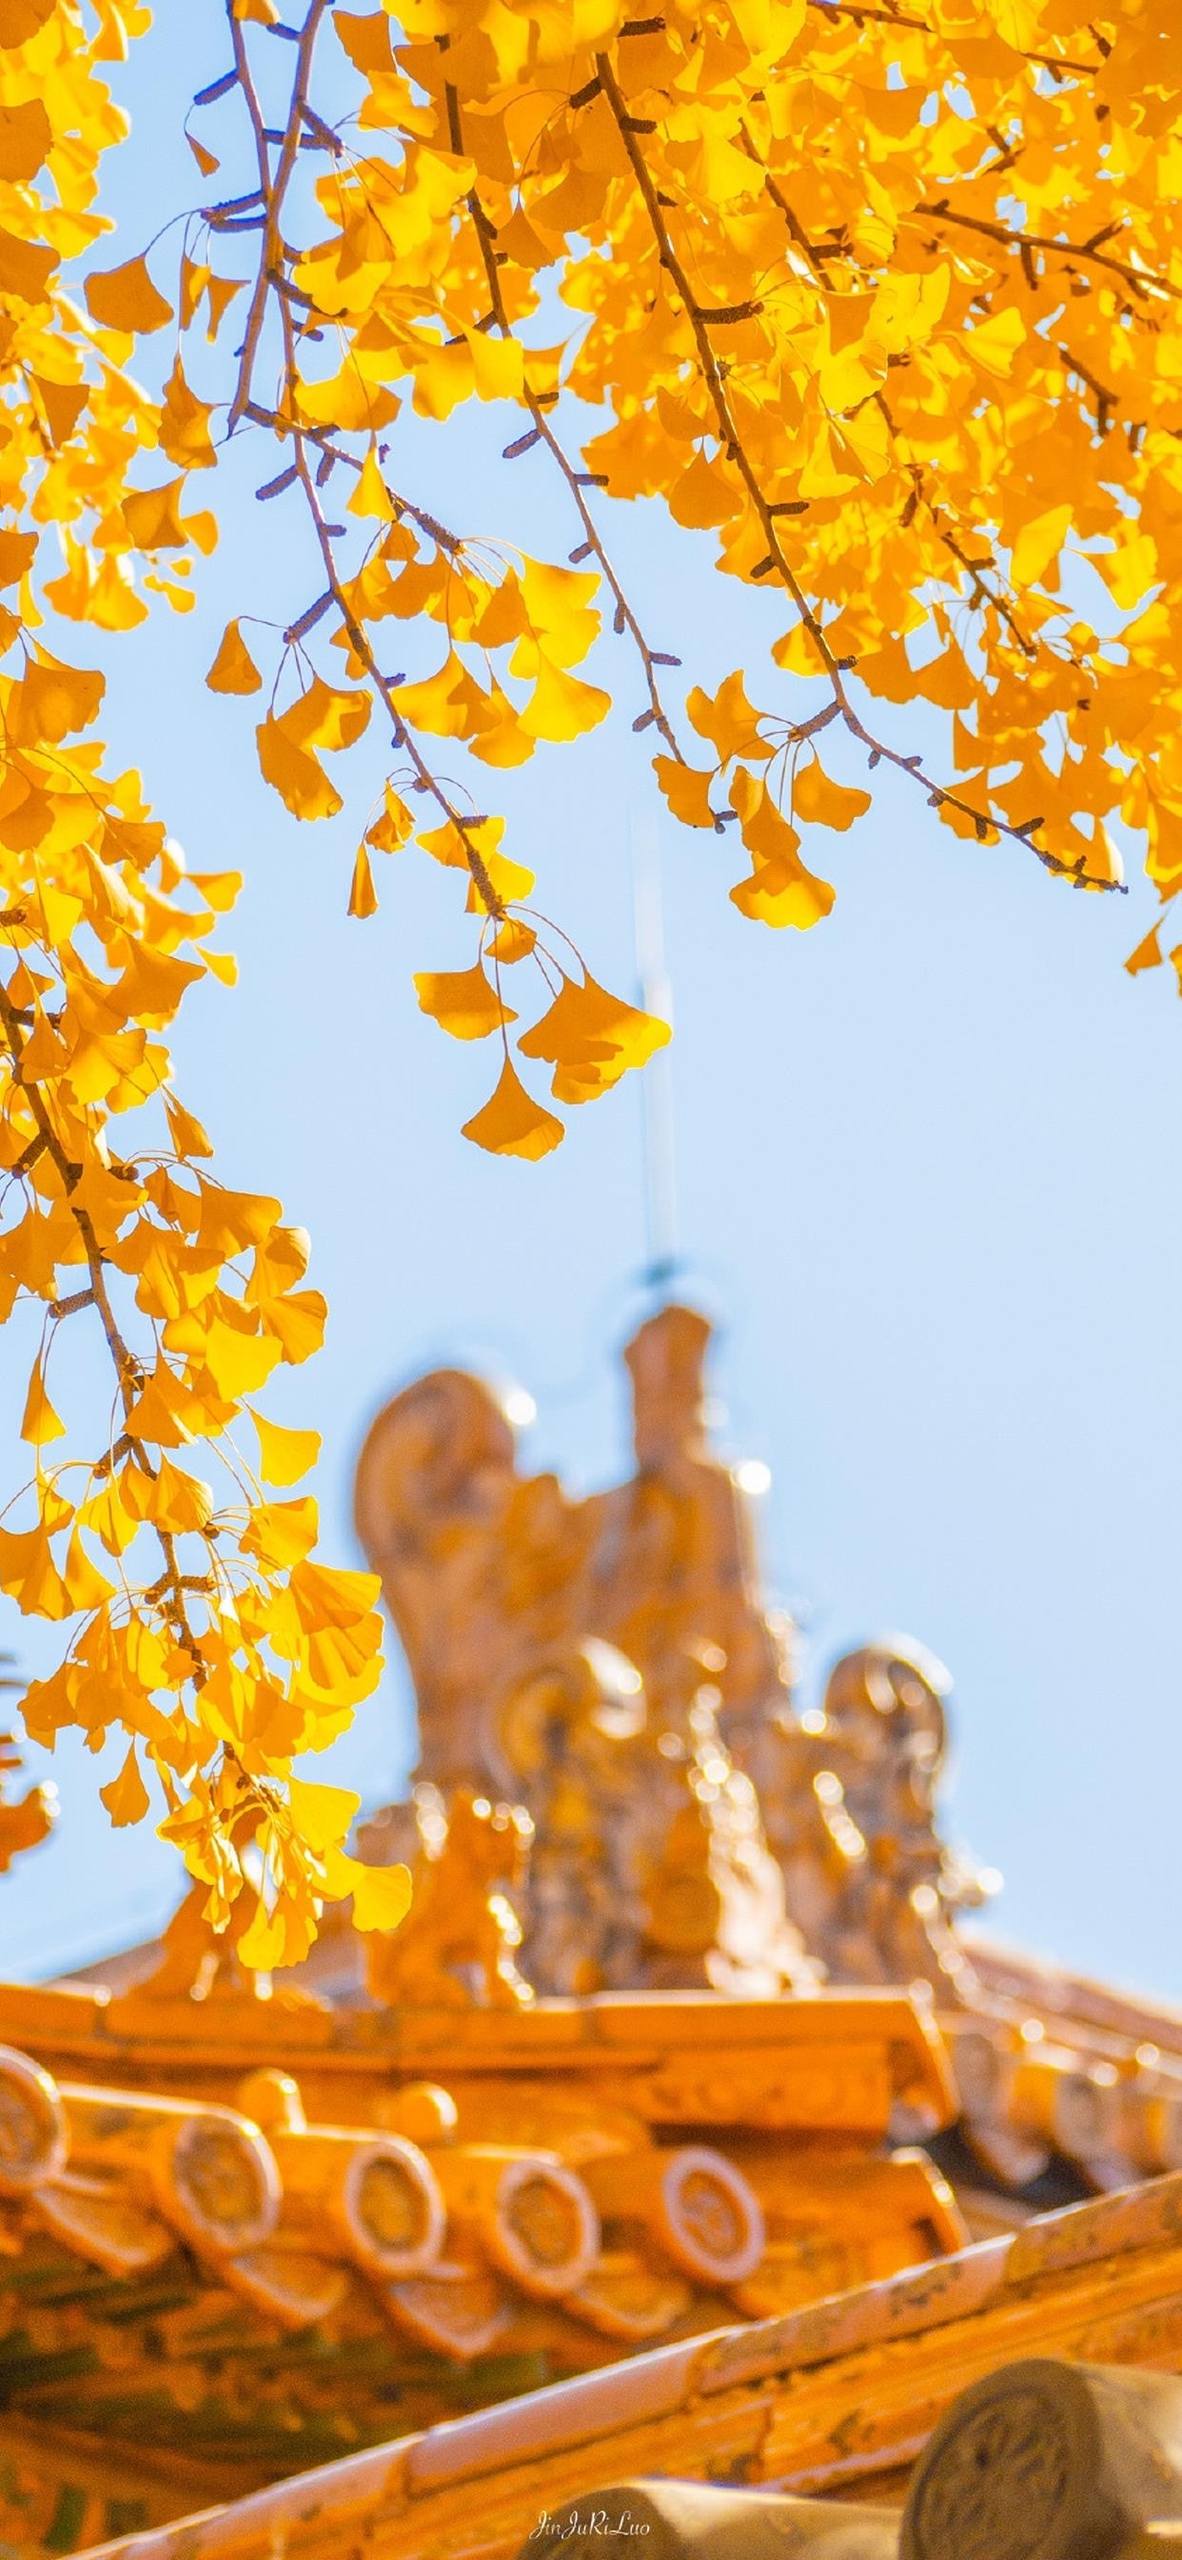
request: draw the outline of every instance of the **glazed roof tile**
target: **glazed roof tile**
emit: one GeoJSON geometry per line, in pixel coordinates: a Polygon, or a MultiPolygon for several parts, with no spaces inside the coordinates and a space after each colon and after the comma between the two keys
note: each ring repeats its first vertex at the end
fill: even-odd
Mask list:
{"type": "MultiPolygon", "coordinates": [[[[745,2169],[705,2142],[654,2142],[641,2120],[606,2131],[585,2115],[529,2139],[466,2139],[447,2088],[421,2083],[385,2093],[399,2128],[307,2121],[297,2083],[280,2071],[255,2071],[239,2086],[239,2106],[57,2078],[26,2053],[0,2047],[0,2239],[13,2263],[53,2248],[124,2282],[183,2257],[182,2296],[228,2294],[283,2331],[331,2320],[336,2341],[379,2330],[463,2363],[505,2348],[551,2351],[551,2370],[590,2365],[663,2333],[702,2329],[734,2311],[766,2310],[818,2292],[817,2252],[832,2214],[833,2164],[799,2154],[785,2214],[780,2144],[756,2141],[745,2169]]],[[[854,2229],[823,2263],[839,2277],[906,2262],[964,2237],[952,2196],[923,2154],[849,2160],[854,2229]]]]}
{"type": "Polygon", "coordinates": [[[478,2549],[489,2560],[514,2552],[538,2509],[584,2486],[592,2463],[606,2477],[660,2470],[820,2488],[891,2472],[914,2457],[936,2415],[965,2381],[1041,2344],[1063,2356],[1159,2365],[1182,2364],[1182,2175],[1031,2222],[1024,2230],[766,2324],[717,2331],[367,2452],[218,2510],[108,2548],[125,2560],[250,2560],[281,2548],[302,2557],[338,2549],[340,2532],[362,2530],[384,2560],[434,2560],[478,2549]]]}

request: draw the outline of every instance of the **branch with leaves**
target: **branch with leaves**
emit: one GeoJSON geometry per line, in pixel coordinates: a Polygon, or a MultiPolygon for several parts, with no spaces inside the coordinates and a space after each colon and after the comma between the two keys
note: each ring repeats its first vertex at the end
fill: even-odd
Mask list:
{"type": "MultiPolygon", "coordinates": [[[[309,1245],[271,1197],[227,1190],[209,1172],[210,1140],[175,1092],[164,1034],[192,985],[233,971],[213,937],[241,882],[234,873],[192,875],[130,773],[110,776],[93,735],[105,679],[45,647],[41,599],[62,618],[123,631],[145,618],[144,590],[186,603],[193,556],[213,539],[212,519],[181,515],[184,476],[134,489],[138,454],[207,464],[207,423],[175,371],[161,402],[148,400],[126,367],[135,334],[170,314],[140,259],[91,279],[86,318],[60,282],[61,251],[97,239],[104,223],[88,210],[99,151],[119,133],[97,65],[109,57],[115,13],[30,3],[0,55],[0,270],[10,302],[0,366],[8,431],[3,456],[10,524],[0,535],[3,929],[0,952],[0,1299],[9,1318],[39,1308],[41,1322],[21,1427],[27,1477],[0,1521],[0,1583],[22,1609],[68,1628],[63,1661],[21,1697],[23,1731],[48,1748],[71,1726],[94,1748],[121,1732],[124,1757],[102,1795],[115,1824],[137,1823],[154,1805],[222,1927],[233,1910],[247,1961],[266,1967],[306,1953],[324,1900],[354,1894],[363,1925],[393,1924],[406,1904],[402,1873],[373,1877],[344,1851],[352,1801],[333,1788],[291,1795],[293,1760],[330,1742],[377,1679],[381,1641],[372,1579],[315,1564],[316,1506],[309,1497],[284,1498],[316,1458],[317,1435],[273,1424],[254,1401],[279,1363],[301,1363],[320,1343],[324,1301],[304,1284],[309,1245]],[[80,1373],[91,1381],[91,1419],[63,1416],[61,1386],[80,1373]],[[84,1337],[85,1361],[64,1363],[65,1333],[84,1337]],[[2,261],[20,218],[21,258],[2,261]]],[[[2,1809],[0,1860],[37,1843],[48,1826],[48,1798],[37,1788],[2,1809]]]]}
{"type": "MultiPolygon", "coordinates": [[[[279,1431],[257,1407],[271,1372],[314,1351],[324,1319],[301,1236],[272,1199],[219,1186],[203,1130],[175,1093],[165,1035],[191,985],[233,973],[218,938],[237,877],[189,874],[133,774],[111,773],[95,736],[105,681],[71,656],[71,623],[134,644],[151,610],[192,606],[218,529],[218,467],[227,444],[262,453],[257,498],[293,531],[209,655],[213,695],[253,702],[261,774],[297,821],[349,820],[351,914],[373,915],[385,861],[415,844],[463,884],[455,965],[417,972],[422,1011],[498,1067],[465,1132],[492,1153],[540,1158],[562,1140],[564,1111],[611,1091],[668,1031],[609,992],[546,915],[495,806],[499,773],[590,736],[615,713],[605,624],[622,640],[620,702],[672,817],[716,844],[737,826],[747,862],[729,897],[762,924],[808,930],[830,912],[833,841],[870,816],[879,772],[891,772],[979,860],[1032,851],[1058,884],[1119,886],[1116,828],[1143,844],[1165,923],[1181,886],[1177,576],[1182,538],[1182,218],[1167,159],[1180,101],[1163,0],[1113,19],[1071,0],[968,0],[955,14],[795,0],[613,8],[602,0],[431,0],[409,13],[304,0],[293,24],[268,0],[207,0],[223,59],[185,123],[206,201],[196,212],[163,202],[153,239],[103,251],[100,164],[123,130],[105,72],[148,23],[133,0],[20,0],[0,25],[0,502],[0,914],[0,1296],[39,1325],[24,1423],[28,1481],[0,1525],[0,1578],[24,1609],[63,1622],[65,1660],[27,1695],[28,1732],[124,1733],[112,1818],[139,1819],[151,1795],[247,1964],[298,1953],[334,1892],[388,1923],[403,1891],[347,1860],[348,1798],[292,1778],[294,1761],[336,1733],[378,1676],[372,1585],[313,1562],[312,1434],[279,1431]],[[465,532],[430,493],[484,439],[517,498],[544,467],[566,501],[569,557],[465,532]],[[692,548],[703,600],[666,648],[643,583],[618,571],[620,508],[660,507],[692,548]],[[703,682],[714,574],[762,600],[759,650],[703,682]],[[100,1421],[58,1414],[64,1331],[94,1344],[100,1421]]],[[[1127,964],[1139,972],[1163,957],[1158,923],[1127,964]]]]}
{"type": "MultiPolygon", "coordinates": [[[[780,3],[758,48],[724,5],[683,30],[673,16],[620,17],[604,41],[558,52],[544,12],[527,24],[537,112],[522,111],[508,36],[478,7],[409,39],[381,12],[339,20],[338,35],[362,84],[363,152],[312,103],[324,11],[305,15],[284,120],[266,127],[244,26],[230,1],[236,76],[255,135],[262,242],[233,417],[263,414],[311,460],[288,465],[306,500],[327,583],[322,598],[404,755],[410,792],[433,800],[445,828],[419,828],[403,797],[393,836],[464,861],[480,912],[508,921],[518,885],[486,862],[488,818],[440,789],[421,732],[454,738],[480,761],[515,760],[607,716],[608,696],[564,670],[522,704],[511,678],[534,675],[555,634],[509,608],[510,575],[494,611],[474,601],[472,550],[453,535],[437,595],[412,574],[420,614],[447,627],[446,666],[411,687],[384,682],[363,580],[348,577],[318,493],[342,463],[384,490],[391,534],[417,516],[390,480],[402,386],[439,431],[467,399],[514,402],[528,423],[503,449],[514,464],[538,447],[562,476],[577,515],[589,587],[568,618],[593,630],[595,584],[638,652],[647,698],[632,727],[656,730],[655,778],[676,818],[717,833],[737,821],[753,866],[731,897],[769,924],[810,925],[834,896],[802,856],[814,827],[846,829],[871,805],[866,790],[819,760],[824,708],[755,707],[741,671],[712,695],[691,684],[686,707],[717,761],[690,762],[661,683],[676,654],[654,648],[613,564],[591,497],[662,496],[679,523],[717,532],[725,572],[782,587],[794,618],[773,653],[787,678],[826,689],[830,719],[871,769],[894,769],[955,832],[985,847],[1008,841],[1080,887],[1122,885],[1110,819],[1132,819],[1127,775],[1090,715],[1096,686],[1115,688],[1136,620],[1099,635],[1061,600],[1073,545],[1128,618],[1147,562],[1124,497],[1109,497],[1102,531],[1071,507],[1039,505],[1025,440],[1015,469],[1003,379],[1022,349],[1022,400],[1074,449],[1106,435],[1115,399],[1081,343],[1099,324],[1124,359],[1129,328],[1157,337],[1178,291],[1176,225],[1155,245],[1129,212],[1086,224],[1106,181],[1109,37],[1089,25],[1095,60],[1040,42],[1041,7],[1002,38],[985,12],[973,43],[973,112],[920,117],[919,105],[959,76],[954,43],[925,19],[780,3]],[[871,180],[869,212],[844,193],[834,141],[854,63],[881,55],[889,177],[871,180]],[[951,710],[956,779],[872,711],[875,697],[951,710]],[[301,252],[285,243],[280,216],[302,151],[328,160],[316,193],[323,231],[301,252]],[[270,296],[283,340],[283,395],[265,414],[248,394],[270,296]],[[1045,190],[1073,210],[1062,236],[1039,223],[1021,163],[1050,139],[1059,152],[1045,190]],[[539,309],[554,317],[554,288],[581,323],[563,346],[534,344],[539,309]],[[615,420],[588,440],[560,432],[572,395],[615,420]],[[1064,292],[1087,306],[1068,346],[1047,335],[1064,292]],[[806,150],[791,110],[804,94],[825,142],[806,150]],[[330,337],[341,361],[327,383],[306,360],[330,337]],[[884,572],[872,593],[848,566],[869,551],[884,572]],[[700,37],[725,39],[714,78],[703,81],[700,37]],[[503,672],[486,647],[492,630],[514,643],[503,672]],[[1030,315],[1014,306],[1014,262],[1030,315]]],[[[370,852],[391,847],[384,817],[354,867],[353,912],[377,902],[370,852]]],[[[488,1000],[455,1016],[505,1037],[499,966],[488,1000]]],[[[520,1092],[505,1149],[539,1153],[552,1117],[519,1140],[520,1092]]],[[[1130,477],[1143,473],[1145,422],[1139,419],[1130,477]]],[[[515,931],[500,957],[530,948],[515,931]]]]}

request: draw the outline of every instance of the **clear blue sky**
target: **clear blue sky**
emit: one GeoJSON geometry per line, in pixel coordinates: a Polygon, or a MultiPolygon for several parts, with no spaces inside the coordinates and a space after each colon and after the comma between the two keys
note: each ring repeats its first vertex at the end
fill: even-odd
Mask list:
{"type": "MultiPolygon", "coordinates": [[[[853,835],[816,841],[840,892],[833,917],[808,936],[765,932],[728,905],[736,849],[660,823],[676,1033],[672,1073],[687,1274],[723,1317],[715,1373],[728,1449],[772,1465],[763,1529],[769,1589],[802,1615],[810,1682],[833,1653],[886,1628],[921,1636],[955,1673],[958,1756],[949,1809],[953,1832],[1006,1875],[997,1928],[1108,1976],[1182,1994],[1175,1860],[1182,1757],[1177,1600],[1182,1390],[1173,1327],[1182,1276],[1177,1150],[1182,1014],[1164,977],[1130,982],[1120,961],[1150,920],[1143,882],[1124,901],[1080,897],[1009,848],[976,850],[941,830],[919,796],[888,780],[853,835]]],[[[382,759],[360,760],[340,821],[296,827],[256,776],[249,705],[215,700],[199,683],[225,618],[244,607],[285,620],[317,591],[298,516],[247,502],[268,461],[231,463],[227,539],[202,572],[199,614],[166,616],[111,652],[108,728],[199,867],[242,866],[248,885],[228,938],[242,961],[240,988],[196,1001],[177,1040],[179,1090],[215,1133],[225,1176],[275,1190],[310,1229],[332,1316],[327,1352],[269,1399],[275,1413],[320,1427],[326,1547],[352,1562],[349,1480],[364,1424],[389,1387],[441,1359],[489,1362],[528,1385],[540,1406],[529,1454],[587,1485],[625,1463],[617,1345],[637,1308],[645,1239],[637,1083],[576,1116],[565,1147],[537,1168],[482,1158],[457,1132],[492,1080],[484,1051],[452,1045],[416,1011],[410,972],[471,957],[455,881],[415,854],[383,866],[381,914],[365,926],[344,915],[353,847],[382,759]]],[[[512,847],[538,869],[541,896],[611,984],[631,973],[630,825],[651,803],[629,661],[610,641],[601,664],[621,694],[621,716],[574,751],[545,751],[510,784],[512,847]]],[[[180,1883],[172,1858],[145,1834],[110,1834],[94,1794],[103,1769],[64,1748],[55,1767],[66,1805],[57,1840],[0,1885],[0,1956],[29,1975],[147,1930],[168,1911],[180,1883]]],[[[122,85],[143,127],[111,189],[131,253],[172,207],[200,190],[173,137],[187,93],[224,67],[219,11],[173,11],[122,85]]],[[[682,648],[690,675],[712,682],[754,654],[758,600],[710,583],[708,547],[646,515],[610,528],[657,644],[682,648]]],[[[473,531],[508,533],[561,557],[571,536],[539,456],[505,474],[496,458],[513,425],[484,410],[434,450],[410,435],[407,456],[423,498],[473,531]]],[[[397,1659],[335,1758],[335,1775],[377,1801],[404,1775],[411,1744],[406,1686],[397,1659]]],[[[2,1635],[30,1668],[50,1659],[54,1633],[8,1617],[2,1635]]],[[[4,1416],[17,1409],[17,1366],[9,1350],[4,1416]]]]}

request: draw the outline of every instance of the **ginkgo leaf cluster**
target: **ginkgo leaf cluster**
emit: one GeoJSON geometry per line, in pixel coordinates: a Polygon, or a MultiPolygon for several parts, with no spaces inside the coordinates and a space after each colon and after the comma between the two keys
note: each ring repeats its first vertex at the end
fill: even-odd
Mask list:
{"type": "MultiPolygon", "coordinates": [[[[534,1057],[525,1003],[480,991],[489,919],[530,921],[531,880],[487,805],[487,776],[579,737],[608,714],[609,691],[583,669],[607,621],[632,657],[637,729],[653,732],[655,783],[676,821],[719,837],[736,829],[749,863],[729,892],[743,914],[807,930],[833,906],[823,830],[843,834],[872,808],[874,769],[889,764],[952,834],[1095,890],[1122,884],[1114,828],[1143,832],[1153,880],[1173,892],[1172,699],[1179,677],[1161,596],[1173,572],[1179,472],[1177,368],[1182,256],[1168,136],[1179,69],[1162,0],[1098,19],[1077,0],[938,0],[930,10],[866,12],[846,0],[679,0],[645,15],[607,1],[419,0],[414,8],[307,9],[292,65],[285,141],[323,157],[317,216],[291,214],[291,150],[264,146],[259,255],[229,419],[271,425],[280,466],[263,494],[303,515],[322,591],[286,620],[281,654],[262,666],[232,625],[209,672],[216,691],[278,689],[257,731],[261,769],[296,816],[329,819],[345,805],[343,698],[359,733],[368,700],[393,751],[386,792],[354,852],[348,908],[363,920],[381,903],[381,855],[413,842],[468,877],[478,948],[432,975],[465,980],[473,996],[436,1013],[462,1039],[500,1032],[498,1102],[465,1124],[485,1144],[534,1057]],[[780,599],[775,682],[752,701],[743,669],[674,702],[646,609],[620,586],[604,529],[605,504],[641,497],[714,546],[719,573],[780,599]],[[506,464],[565,480],[573,541],[568,563],[521,557],[443,525],[406,484],[406,414],[441,436],[464,405],[502,412],[506,464]],[[318,115],[317,77],[331,45],[352,67],[358,132],[318,115]],[[906,713],[922,705],[948,724],[946,760],[915,750],[906,713]],[[386,675],[399,624],[427,662],[412,677],[386,675]],[[279,346],[284,379],[273,395],[267,348],[279,346]]],[[[275,48],[238,22],[225,83],[258,148],[275,48]]],[[[531,950],[527,1000],[543,1014],[569,973],[551,946],[531,950]]],[[[606,1089],[573,1070],[550,1099],[570,1104],[606,1089]]],[[[541,1097],[531,1152],[558,1141],[541,1097]]]]}
{"type": "Polygon", "coordinates": [[[220,1187],[206,1130],[174,1091],[166,1037],[189,986],[233,973],[220,937],[235,878],[189,874],[133,774],[112,770],[95,736],[106,689],[82,635],[133,633],[160,604],[192,610],[218,529],[220,453],[248,435],[274,540],[263,593],[245,590],[206,657],[210,720],[248,720],[278,821],[320,822],[349,845],[341,896],[368,921],[412,846],[462,883],[452,948],[415,956],[420,1009],[472,1053],[476,1145],[536,1161],[562,1141],[566,1111],[610,1093],[668,1034],[609,990],[534,904],[535,882],[498,804],[507,774],[598,732],[615,706],[652,751],[654,792],[718,865],[721,892],[757,923],[806,932],[828,915],[884,769],[980,861],[1040,860],[1055,884],[1119,886],[1118,835],[1141,846],[1164,912],[1128,965],[1182,964],[1167,914],[1181,883],[1182,207],[1178,24],[1164,0],[920,0],[874,8],[839,0],[403,0],[402,6],[207,0],[224,67],[196,99],[151,239],[109,236],[99,166],[126,129],[111,84],[148,23],[140,0],[5,0],[0,9],[0,861],[3,871],[0,1313],[41,1312],[23,1422],[25,1491],[0,1522],[0,1579],[23,1607],[63,1623],[65,1659],[28,1697],[28,1730],[125,1736],[107,1809],[129,1823],[154,1804],[223,1922],[244,1890],[243,1841],[262,1847],[266,1883],[238,1953],[262,1965],[300,1951],[333,1892],[385,1926],[398,1899],[348,1862],[348,1808],[291,1767],[337,1731],[377,1676],[372,1586],[314,1561],[313,1437],[257,1413],[271,1376],[315,1351],[324,1318],[301,1235],[271,1198],[220,1187]],[[772,606],[771,672],[696,666],[693,616],[677,653],[613,565],[612,508],[655,502],[717,574],[772,606]],[[410,480],[426,435],[443,451],[461,410],[514,474],[547,474],[570,524],[562,559],[446,522],[410,480]],[[80,1453],[54,1347],[63,1324],[86,1326],[110,1374],[110,1437],[80,1453]]]}
{"type": "Polygon", "coordinates": [[[1,611],[0,960],[0,1313],[29,1331],[28,1310],[40,1311],[11,1498],[0,1516],[0,1585],[23,1611],[63,1624],[67,1647],[57,1669],[30,1684],[21,1706],[26,1734],[46,1747],[74,1727],[96,1751],[117,1731],[125,1749],[101,1797],[117,1826],[157,1813],[223,1925],[245,1892],[258,1906],[251,1927],[272,1964],[306,1952],[324,1898],[355,1894],[361,1925],[391,1925],[401,1910],[402,1881],[372,1876],[347,1855],[337,1791],[292,1778],[293,1761],[333,1740],[379,1676],[380,1634],[372,1579],[317,1563],[315,1502],[292,1491],[316,1459],[317,1435],[270,1422],[255,1402],[279,1367],[300,1364],[318,1348],[326,1309],[307,1277],[309,1242],[271,1196],[226,1188],[211,1170],[211,1139],[175,1091],[166,1034],[190,986],[234,973],[217,935],[241,883],[237,873],[188,874],[180,849],[146,805],[138,775],[111,769],[92,732],[104,704],[104,675],[46,643],[43,615],[120,631],[144,618],[154,591],[188,606],[192,557],[216,538],[211,514],[186,512],[186,472],[212,462],[207,411],[187,394],[178,359],[160,402],[150,399],[127,366],[138,336],[173,319],[141,256],[90,278],[83,303],[67,291],[62,268],[94,247],[106,224],[93,208],[98,156],[123,130],[101,71],[147,23],[138,8],[25,0],[0,12],[0,363],[6,432],[0,437],[1,611]],[[110,1431],[101,1446],[77,1447],[61,1329],[87,1327],[93,1363],[105,1365],[110,1431]]]}

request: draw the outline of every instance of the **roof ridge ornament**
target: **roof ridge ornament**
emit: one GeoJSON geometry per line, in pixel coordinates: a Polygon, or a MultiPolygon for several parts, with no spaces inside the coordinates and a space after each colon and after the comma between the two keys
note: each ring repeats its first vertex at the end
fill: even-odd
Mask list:
{"type": "MultiPolygon", "coordinates": [[[[416,1804],[378,1817],[361,1835],[369,1858],[405,1857],[425,1818],[445,1821],[452,1801],[524,1806],[534,1835],[517,1892],[524,1932],[519,1972],[538,1992],[580,1995],[606,1989],[708,1987],[764,1997],[830,1980],[859,1983],[928,1981],[952,2002],[966,1989],[968,1958],[953,1932],[956,1910],[982,1900],[986,1881],[947,1852],[937,1830],[935,1796],[946,1752],[947,1672],[925,1648],[897,1636],[857,1649],[832,1668],[822,1709],[800,1709],[791,1619],[764,1602],[751,1491],[755,1468],[728,1464],[711,1446],[705,1369],[713,1327],[695,1307],[672,1300],[649,1315],[623,1350],[633,1405],[634,1472],[622,1483],[582,1498],[568,1495],[556,1475],[521,1472],[510,1399],[460,1369],[440,1369],[402,1390],[375,1419],[358,1461],[357,1526],[407,1653],[420,1714],[416,1804]]],[[[390,1940],[391,1981],[407,1969],[390,1940]]]]}

